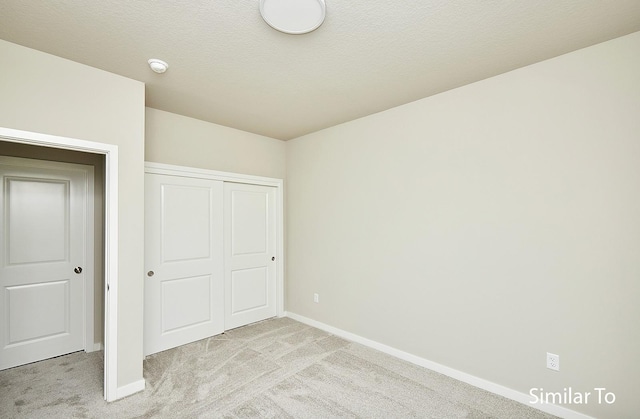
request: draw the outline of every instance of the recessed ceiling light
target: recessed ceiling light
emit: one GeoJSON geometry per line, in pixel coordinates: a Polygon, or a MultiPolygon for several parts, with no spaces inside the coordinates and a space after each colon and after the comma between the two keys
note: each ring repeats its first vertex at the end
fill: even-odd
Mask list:
{"type": "Polygon", "coordinates": [[[284,33],[291,34],[304,34],[312,31],[318,28],[324,22],[326,11],[325,0],[260,0],[260,12],[266,23],[275,29],[284,33]]]}
{"type": "Polygon", "coordinates": [[[157,59],[150,59],[149,58],[148,63],[151,69],[155,72],[160,74],[165,72],[168,68],[168,64],[165,62],[161,60],[157,59]]]}

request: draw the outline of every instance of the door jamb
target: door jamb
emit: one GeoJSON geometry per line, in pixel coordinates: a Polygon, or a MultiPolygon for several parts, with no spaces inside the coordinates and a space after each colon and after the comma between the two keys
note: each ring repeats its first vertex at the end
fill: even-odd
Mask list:
{"type": "Polygon", "coordinates": [[[117,360],[118,278],[118,146],[114,145],[64,137],[0,127],[0,140],[44,147],[64,149],[89,153],[101,154],[105,156],[105,198],[104,205],[105,213],[104,217],[105,229],[104,236],[105,244],[104,248],[105,266],[105,302],[104,307],[105,313],[104,336],[104,397],[106,401],[112,401],[117,399],[117,360]]]}

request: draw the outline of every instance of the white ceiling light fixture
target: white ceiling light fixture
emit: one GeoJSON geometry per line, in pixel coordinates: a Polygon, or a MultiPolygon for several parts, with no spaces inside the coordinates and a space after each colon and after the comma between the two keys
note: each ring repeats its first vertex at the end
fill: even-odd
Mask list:
{"type": "Polygon", "coordinates": [[[324,21],[326,13],[325,0],[260,0],[260,13],[267,24],[278,31],[289,34],[303,34],[308,33],[318,28],[324,21]]]}
{"type": "Polygon", "coordinates": [[[157,59],[150,59],[149,58],[148,63],[151,69],[155,72],[161,74],[165,72],[168,68],[168,64],[165,62],[161,60],[157,59]]]}

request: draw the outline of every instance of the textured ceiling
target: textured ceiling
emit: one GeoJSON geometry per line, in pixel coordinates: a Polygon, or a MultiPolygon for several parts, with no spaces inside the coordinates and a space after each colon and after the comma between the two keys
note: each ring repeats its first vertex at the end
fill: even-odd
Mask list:
{"type": "Polygon", "coordinates": [[[305,35],[286,35],[271,28],[259,17],[259,0],[100,0],[1,0],[0,5],[0,38],[145,82],[147,106],[285,140],[425,97],[571,51],[640,30],[640,0],[395,0],[327,0],[327,17],[320,29],[305,35]],[[146,63],[150,57],[168,61],[170,68],[163,76],[153,73],[146,63]]]}

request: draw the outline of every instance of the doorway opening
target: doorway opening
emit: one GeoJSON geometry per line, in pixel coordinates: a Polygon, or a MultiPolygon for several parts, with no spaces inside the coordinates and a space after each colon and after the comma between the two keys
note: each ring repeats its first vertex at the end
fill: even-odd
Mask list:
{"type": "Polygon", "coordinates": [[[101,300],[95,298],[94,287],[100,288],[103,281],[102,269],[95,271],[94,254],[102,255],[102,229],[93,227],[102,225],[101,214],[94,211],[94,201],[101,201],[101,191],[95,194],[94,171],[93,165],[20,157],[39,150],[28,150],[29,146],[18,144],[2,143],[0,161],[2,229],[0,279],[2,283],[3,307],[0,311],[2,344],[0,348],[0,368],[5,369],[82,350],[89,352],[101,349],[102,333],[93,329],[102,329],[102,323],[93,320],[102,313],[101,300]],[[99,310],[94,310],[94,305],[99,305],[99,310]]]}
{"type": "MultiPolygon", "coordinates": [[[[0,154],[43,160],[88,164],[94,166],[96,175],[94,185],[100,187],[94,194],[97,199],[95,203],[96,222],[94,222],[94,233],[99,233],[100,240],[94,240],[102,245],[95,248],[95,270],[99,283],[94,282],[94,303],[96,315],[95,324],[103,327],[94,327],[94,338],[86,340],[96,342],[104,348],[104,397],[108,402],[118,399],[117,374],[117,298],[118,246],[118,149],[115,145],[92,142],[82,140],[4,128],[0,128],[0,154]]],[[[86,348],[94,350],[98,349],[94,344],[94,348],[86,348]]]]}

